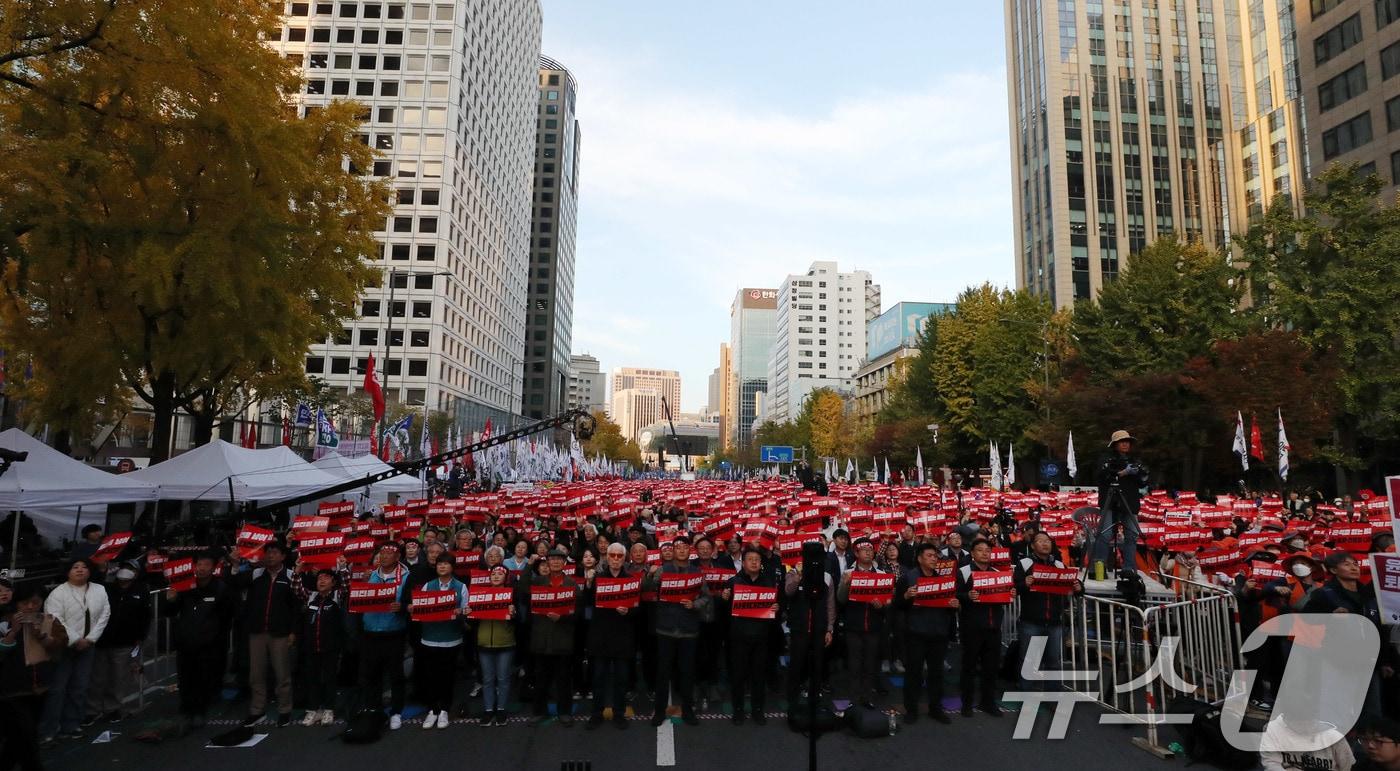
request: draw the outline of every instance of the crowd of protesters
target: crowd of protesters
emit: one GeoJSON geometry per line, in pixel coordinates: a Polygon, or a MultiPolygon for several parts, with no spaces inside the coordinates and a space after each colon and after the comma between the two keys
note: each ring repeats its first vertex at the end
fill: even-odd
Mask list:
{"type": "MultiPolygon", "coordinates": [[[[821,580],[804,582],[802,561],[790,559],[771,539],[748,539],[742,526],[715,538],[680,500],[652,500],[645,483],[630,483],[635,515],[622,520],[596,512],[539,516],[528,530],[492,513],[442,526],[421,523],[377,539],[367,559],[310,560],[298,551],[296,529],[251,549],[206,549],[193,553],[193,580],[168,588],[159,566],[173,556],[156,547],[95,564],[102,532],[90,532],[64,563],[64,581],[50,590],[0,583],[0,718],[6,738],[0,769],[37,759],[40,746],[83,736],[85,727],[126,719],[154,611],[168,621],[168,641],[175,654],[180,714],[190,729],[203,727],[231,682],[247,691],[245,725],[292,723],[328,725],[362,708],[385,708],[391,730],[403,727],[409,700],[423,708],[410,725],[444,730],[455,716],[486,726],[504,726],[517,703],[539,724],[628,727],[628,715],[648,716],[656,726],[673,714],[689,726],[727,702],[731,722],[765,724],[772,713],[814,698],[837,698],[869,708],[895,707],[903,723],[953,722],[944,697],[945,672],[959,660],[957,713],[1000,717],[999,677],[1016,678],[1023,649],[1004,650],[1002,625],[1014,622],[1021,647],[1032,637],[1048,638],[1042,667],[1059,670],[1069,604],[1090,577],[1080,572],[1062,592],[1044,586],[1041,569],[1081,566],[1096,558],[1092,529],[1051,527],[1042,502],[985,513],[960,502],[948,529],[922,533],[908,522],[890,531],[867,527],[854,534],[827,516],[809,539],[822,543],[821,580]],[[504,617],[475,618],[470,600],[480,588],[509,591],[504,617]],[[364,585],[391,586],[392,602],[372,612],[356,612],[349,589],[364,585]],[[597,589],[631,577],[640,581],[635,605],[604,603],[597,589]],[[419,621],[408,611],[415,597],[449,595],[447,617],[419,621]],[[978,574],[1011,573],[1007,598],[992,598],[978,574]],[[891,590],[874,598],[852,585],[889,575],[891,590]],[[546,612],[533,607],[539,593],[554,590],[568,601],[546,612]],[[767,606],[738,613],[737,596],[766,598],[767,606]],[[940,602],[923,601],[939,578],[952,583],[940,602]],[[682,583],[694,590],[677,601],[662,594],[682,583]]],[[[1153,575],[1178,596],[1223,589],[1237,595],[1243,635],[1278,613],[1347,611],[1380,623],[1376,597],[1352,552],[1316,533],[1355,516],[1351,508],[1307,506],[1291,498],[1262,518],[1232,520],[1211,529],[1209,540],[1181,548],[1145,547],[1122,564],[1153,575]],[[1249,570],[1259,562],[1277,563],[1284,573],[1265,582],[1249,570]],[[1233,560],[1209,561],[1232,548],[1233,560]]],[[[1393,648],[1386,644],[1366,708],[1372,748],[1400,739],[1382,714],[1393,712],[1393,648]]],[[[1288,653],[1285,641],[1251,655],[1263,678],[1254,703],[1266,709],[1288,653]]],[[[801,488],[782,489],[771,520],[778,531],[791,527],[801,488]]],[[[360,515],[360,532],[382,531],[382,509],[360,515]]],[[[1378,533],[1360,551],[1393,550],[1393,539],[1378,533]]]]}

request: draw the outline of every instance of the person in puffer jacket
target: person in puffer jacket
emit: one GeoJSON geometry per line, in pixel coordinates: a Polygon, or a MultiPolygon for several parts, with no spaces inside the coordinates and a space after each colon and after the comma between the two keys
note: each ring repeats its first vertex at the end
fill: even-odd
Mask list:
{"type": "Polygon", "coordinates": [[[999,675],[1000,635],[1004,605],[988,602],[974,586],[974,576],[979,573],[998,572],[990,563],[992,545],[990,541],[979,538],[973,542],[970,562],[957,570],[957,591],[960,607],[959,630],[963,645],[960,684],[962,695],[962,713],[970,718],[975,707],[989,715],[999,717],[1002,713],[995,697],[996,681],[999,675]],[[980,677],[980,703],[973,703],[980,677]]]}
{"type": "MultiPolygon", "coordinates": [[[[1061,663],[1064,646],[1065,618],[1068,602],[1068,595],[1047,592],[1043,586],[1037,587],[1033,574],[1037,565],[1061,568],[1066,567],[1056,556],[1055,545],[1049,535],[1041,530],[1030,535],[1028,553],[1013,565],[1013,577],[1021,603],[1018,624],[1018,639],[1021,645],[1020,658],[1024,661],[1031,639],[1042,636],[1046,640],[1043,658],[1037,664],[1040,671],[1057,671],[1062,669],[1061,663]]],[[[1023,681],[1022,685],[1025,690],[1047,690],[1053,681],[1023,681]]],[[[1072,587],[1075,593],[1083,593],[1083,584],[1076,579],[1072,587]]]]}
{"type": "MultiPolygon", "coordinates": [[[[513,603],[510,608],[511,620],[478,620],[476,628],[477,653],[482,674],[483,692],[483,710],[480,724],[502,726],[507,724],[506,706],[508,702],[513,661],[516,644],[514,615],[516,608],[513,603]]],[[[497,588],[508,586],[508,569],[498,563],[490,572],[490,586],[497,588]]]]}
{"type": "Polygon", "coordinates": [[[885,601],[863,602],[848,602],[852,577],[855,572],[881,573],[874,561],[874,544],[868,537],[861,537],[854,542],[855,564],[843,574],[838,590],[837,600],[842,606],[847,652],[848,667],[853,685],[852,698],[868,708],[874,708],[873,702],[879,683],[880,644],[885,632],[887,609],[885,601]]]}
{"type": "Polygon", "coordinates": [[[342,590],[338,587],[335,571],[321,568],[316,575],[316,591],[308,599],[300,622],[299,647],[302,661],[301,670],[305,675],[307,711],[302,721],[302,725],[333,724],[341,655],[347,644],[349,618],[344,602],[342,590]]]}

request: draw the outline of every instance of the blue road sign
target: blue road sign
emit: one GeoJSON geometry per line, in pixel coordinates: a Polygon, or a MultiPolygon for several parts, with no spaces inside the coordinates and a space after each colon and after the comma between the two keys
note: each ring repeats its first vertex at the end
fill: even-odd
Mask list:
{"type": "Polygon", "coordinates": [[[761,463],[793,463],[794,459],[794,452],[792,447],[788,446],[761,446],[760,451],[761,463]]]}

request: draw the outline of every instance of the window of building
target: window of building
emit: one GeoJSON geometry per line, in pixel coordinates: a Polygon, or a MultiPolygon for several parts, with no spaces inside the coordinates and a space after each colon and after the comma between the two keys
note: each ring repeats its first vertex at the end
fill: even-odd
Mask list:
{"type": "Polygon", "coordinates": [[[418,232],[423,233],[433,233],[437,232],[437,217],[419,217],[418,232]]]}
{"type": "Polygon", "coordinates": [[[551,101],[556,101],[559,97],[559,91],[551,90],[547,92],[546,98],[551,101]]]}
{"type": "Polygon", "coordinates": [[[1312,18],[1315,19],[1331,10],[1342,2],[1342,0],[1311,0],[1311,6],[1312,18]]]}
{"type": "Polygon", "coordinates": [[[1316,64],[1321,65],[1361,41],[1363,35],[1360,14],[1354,14],[1347,19],[1314,40],[1315,58],[1316,64]]]}
{"type": "Polygon", "coordinates": [[[306,39],[306,28],[292,27],[288,29],[288,35],[287,40],[291,42],[304,42],[306,39]]]}
{"type": "Polygon", "coordinates": [[[331,360],[331,374],[349,374],[350,368],[350,359],[347,357],[333,357],[331,360]]]}
{"type": "Polygon", "coordinates": [[[336,34],[336,42],[353,44],[355,39],[355,29],[337,29],[336,34]]]}
{"type": "MultiPolygon", "coordinates": [[[[403,45],[403,30],[385,30],[384,45],[403,45]]],[[[386,62],[385,69],[389,69],[386,62]]]]}
{"type": "Polygon", "coordinates": [[[319,95],[325,93],[325,80],[307,80],[306,93],[310,95],[319,95]]]}
{"type": "Polygon", "coordinates": [[[320,374],[325,372],[325,360],[321,357],[308,357],[305,362],[305,369],[308,374],[320,374]]]}
{"type": "Polygon", "coordinates": [[[392,124],[395,119],[395,108],[391,107],[382,107],[377,109],[376,118],[376,122],[382,124],[392,124]]]}
{"type": "Polygon", "coordinates": [[[387,160],[378,160],[374,162],[372,173],[375,176],[385,177],[390,175],[392,168],[392,162],[387,160]]]}
{"type": "Polygon", "coordinates": [[[1373,137],[1370,112],[1366,111],[1323,133],[1322,140],[1324,160],[1330,160],[1340,155],[1369,143],[1373,137]]]}
{"type": "Polygon", "coordinates": [[[548,78],[547,84],[552,86],[559,85],[559,74],[550,74],[548,78]]]}
{"type": "Polygon", "coordinates": [[[373,55],[360,55],[358,63],[358,69],[365,70],[373,70],[376,68],[378,60],[377,56],[373,55]]]}
{"type": "Polygon", "coordinates": [[[376,19],[381,18],[381,5],[374,3],[368,3],[363,6],[363,18],[370,19],[376,19]]]}
{"type": "Polygon", "coordinates": [[[380,82],[380,96],[389,97],[397,96],[399,91],[399,84],[396,80],[391,82],[380,82]]]}
{"type": "Polygon", "coordinates": [[[1392,179],[1392,184],[1400,185],[1400,151],[1397,151],[1391,154],[1390,159],[1392,179]]]}
{"type": "MultiPolygon", "coordinates": [[[[410,347],[427,347],[429,344],[429,332],[424,330],[415,330],[410,332],[410,347]]],[[[412,368],[409,373],[412,374],[412,368]]]]}
{"type": "Polygon", "coordinates": [[[328,65],[328,55],[324,53],[313,53],[308,56],[308,67],[312,69],[325,69],[328,65]]]}
{"type": "Polygon", "coordinates": [[[432,318],[432,304],[429,302],[413,302],[413,317],[423,319],[432,318]]]}
{"type": "Polygon", "coordinates": [[[311,38],[314,43],[330,43],[330,28],[313,28],[311,38]]]}
{"type": "Polygon", "coordinates": [[[1375,0],[1376,25],[1377,29],[1383,28],[1400,18],[1400,0],[1375,0]]]}
{"type": "Polygon", "coordinates": [[[392,4],[387,6],[387,18],[392,19],[404,19],[404,6],[392,4]]]}
{"type": "Polygon", "coordinates": [[[358,12],[358,8],[356,4],[352,3],[341,3],[339,9],[339,16],[343,18],[355,18],[358,12]]]}
{"type": "Polygon", "coordinates": [[[1386,104],[1387,122],[1387,132],[1393,132],[1400,128],[1400,97],[1391,98],[1386,104]]]}
{"type": "MultiPolygon", "coordinates": [[[[383,362],[383,368],[386,375],[399,376],[402,374],[402,360],[398,359],[390,359],[383,362]]],[[[386,398],[392,401],[397,398],[397,390],[386,393],[386,398]]]]}
{"type": "Polygon", "coordinates": [[[360,44],[378,45],[379,41],[380,32],[376,29],[365,29],[361,31],[361,37],[360,44]]]}
{"type": "Polygon", "coordinates": [[[409,188],[411,189],[397,189],[397,203],[400,205],[412,205],[414,202],[416,190],[409,188]]]}
{"type": "Polygon", "coordinates": [[[301,67],[304,63],[304,58],[302,54],[287,54],[283,57],[295,67],[301,67]]]}
{"type": "Polygon", "coordinates": [[[432,273],[414,274],[414,289],[432,289],[435,277],[432,273]]]}
{"type": "Polygon", "coordinates": [[[362,346],[374,346],[378,345],[378,329],[361,329],[359,332],[359,344],[362,346]]]}
{"type": "Polygon", "coordinates": [[[410,255],[410,244],[391,244],[391,260],[408,260],[410,255]]]}
{"type": "Polygon", "coordinates": [[[307,16],[309,13],[309,3],[291,3],[291,16],[307,16]]]}
{"type": "Polygon", "coordinates": [[[333,335],[332,342],[335,345],[346,346],[351,344],[352,338],[352,330],[347,328],[343,328],[333,335]]]}
{"type": "Polygon", "coordinates": [[[1366,66],[1364,61],[1334,77],[1324,82],[1318,87],[1319,109],[1324,112],[1333,108],[1366,91],[1367,87],[1366,66]]]}
{"type": "Polygon", "coordinates": [[[346,80],[334,80],[331,84],[331,94],[341,96],[348,95],[350,88],[350,81],[346,80]]]}
{"type": "Polygon", "coordinates": [[[1400,73],[1400,41],[1383,49],[1380,53],[1381,69],[1384,81],[1400,73]]]}
{"type": "Polygon", "coordinates": [[[436,189],[425,189],[420,191],[420,201],[423,206],[437,205],[439,201],[439,191],[436,189]]]}
{"type": "Polygon", "coordinates": [[[387,55],[383,57],[382,65],[382,69],[386,71],[398,71],[400,68],[400,57],[396,55],[387,55]]]}
{"type": "Polygon", "coordinates": [[[426,400],[426,393],[425,389],[415,389],[411,388],[407,390],[407,403],[410,405],[423,405],[426,400]]]}
{"type": "Polygon", "coordinates": [[[432,261],[436,259],[435,249],[435,245],[427,244],[421,244],[417,246],[417,260],[422,261],[432,261]]]}

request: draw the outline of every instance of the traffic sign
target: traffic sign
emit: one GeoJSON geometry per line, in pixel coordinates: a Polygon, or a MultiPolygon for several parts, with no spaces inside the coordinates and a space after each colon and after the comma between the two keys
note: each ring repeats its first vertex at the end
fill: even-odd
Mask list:
{"type": "Polygon", "coordinates": [[[761,463],[793,463],[794,459],[794,449],[790,446],[761,446],[760,451],[761,463]]]}

